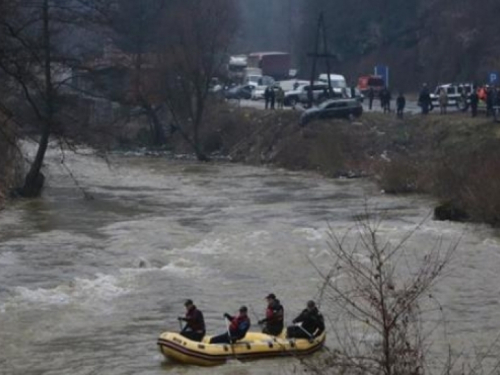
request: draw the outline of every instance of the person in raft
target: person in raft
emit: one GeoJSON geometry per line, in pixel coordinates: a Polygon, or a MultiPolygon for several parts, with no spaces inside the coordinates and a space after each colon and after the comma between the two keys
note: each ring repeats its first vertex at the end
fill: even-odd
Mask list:
{"type": "Polygon", "coordinates": [[[201,342],[205,334],[205,324],[203,314],[194,304],[192,300],[187,299],[184,304],[186,311],[185,317],[178,317],[178,320],[186,322],[185,326],[184,326],[179,334],[193,341],[201,342]]]}
{"type": "Polygon", "coordinates": [[[284,326],[284,309],[280,302],[276,297],[275,294],[271,293],[266,298],[268,304],[266,310],[266,317],[258,322],[260,324],[265,324],[262,331],[263,333],[271,335],[276,336],[280,335],[283,330],[284,326]]]}
{"type": "Polygon", "coordinates": [[[287,328],[287,338],[301,338],[312,339],[322,334],[325,329],[324,320],[322,315],[316,306],[314,301],[308,301],[306,309],[303,310],[300,315],[293,320],[294,325],[287,328]]]}
{"type": "Polygon", "coordinates": [[[233,343],[244,338],[246,334],[250,327],[251,323],[249,318],[247,314],[247,306],[241,306],[239,310],[239,314],[236,316],[232,316],[226,313],[225,312],[224,316],[229,322],[227,332],[211,338],[210,344],[226,344],[233,343]]]}

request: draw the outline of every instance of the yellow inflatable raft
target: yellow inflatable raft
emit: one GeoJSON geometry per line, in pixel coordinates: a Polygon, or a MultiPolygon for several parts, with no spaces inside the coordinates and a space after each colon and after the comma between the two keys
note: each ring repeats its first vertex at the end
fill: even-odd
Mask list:
{"type": "Polygon", "coordinates": [[[308,355],[318,350],[323,346],[325,339],[325,333],[312,340],[304,339],[289,339],[282,337],[277,337],[255,332],[248,332],[244,339],[232,344],[209,344],[210,337],[205,337],[203,342],[195,342],[185,338],[177,333],[167,332],[161,334],[158,340],[159,349],[165,357],[169,358],[181,363],[203,366],[210,366],[221,365],[230,359],[247,360],[280,356],[301,356],[308,355]]]}

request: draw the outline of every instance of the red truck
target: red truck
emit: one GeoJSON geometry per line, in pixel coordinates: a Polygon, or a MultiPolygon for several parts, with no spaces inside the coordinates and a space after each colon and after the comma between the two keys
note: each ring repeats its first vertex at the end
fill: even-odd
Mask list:
{"type": "Polygon", "coordinates": [[[359,77],[358,82],[358,89],[363,93],[365,93],[371,89],[371,88],[377,93],[385,87],[385,83],[382,77],[378,76],[370,75],[366,75],[368,76],[363,76],[359,77]]]}
{"type": "Polygon", "coordinates": [[[270,76],[277,80],[288,78],[291,67],[291,57],[289,53],[283,52],[256,52],[248,55],[248,68],[257,68],[261,69],[264,76],[270,76]]]}

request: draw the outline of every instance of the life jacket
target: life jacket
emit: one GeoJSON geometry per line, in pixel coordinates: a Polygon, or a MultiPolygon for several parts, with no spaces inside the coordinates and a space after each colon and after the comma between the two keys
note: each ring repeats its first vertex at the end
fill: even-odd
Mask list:
{"type": "Polygon", "coordinates": [[[266,310],[266,315],[267,323],[270,324],[274,324],[283,323],[284,314],[283,310],[284,310],[282,305],[281,305],[279,300],[276,299],[269,304],[266,310]]]}
{"type": "Polygon", "coordinates": [[[232,336],[244,336],[250,327],[250,320],[248,316],[244,316],[240,314],[240,315],[237,316],[233,318],[230,324],[229,329],[232,336]]]}
{"type": "Polygon", "coordinates": [[[244,316],[240,314],[236,317],[234,317],[229,326],[229,331],[233,339],[238,340],[242,339],[250,328],[250,320],[248,316],[244,316]]]}
{"type": "Polygon", "coordinates": [[[196,332],[205,332],[205,325],[203,316],[202,312],[197,309],[194,305],[190,310],[187,311],[185,316],[186,320],[186,325],[192,330],[196,332]]]}

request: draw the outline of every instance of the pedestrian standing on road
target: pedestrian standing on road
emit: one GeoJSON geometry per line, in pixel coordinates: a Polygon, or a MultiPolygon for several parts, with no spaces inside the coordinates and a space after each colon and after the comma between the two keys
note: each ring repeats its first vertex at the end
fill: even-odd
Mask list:
{"type": "Polygon", "coordinates": [[[368,92],[369,106],[369,110],[372,110],[373,102],[375,95],[375,93],[373,87],[370,87],[369,91],[368,92]]]}
{"type": "Polygon", "coordinates": [[[448,100],[448,96],[446,91],[443,87],[440,91],[439,97],[440,113],[442,115],[446,114],[447,112],[448,100]]]}
{"type": "Polygon", "coordinates": [[[270,106],[273,111],[275,108],[276,95],[276,91],[275,87],[271,87],[270,90],[270,106]]]}
{"type": "Polygon", "coordinates": [[[461,104],[460,105],[462,109],[463,107],[462,111],[464,112],[468,110],[468,99],[467,90],[465,86],[461,86],[460,96],[460,100],[461,104]]]}
{"type": "Polygon", "coordinates": [[[380,105],[382,110],[385,108],[385,101],[386,95],[385,93],[386,89],[384,86],[379,92],[380,105]]]}
{"type": "Polygon", "coordinates": [[[479,98],[477,91],[474,89],[473,89],[470,95],[470,102],[472,118],[477,116],[477,110],[478,106],[479,98]]]}
{"type": "Polygon", "coordinates": [[[430,94],[428,89],[427,84],[423,83],[422,89],[419,95],[419,99],[418,103],[421,108],[422,112],[423,115],[427,115],[429,112],[431,101],[430,94]]]}
{"type": "Polygon", "coordinates": [[[494,97],[493,89],[491,86],[487,88],[486,93],[486,116],[488,117],[491,115],[493,115],[494,97]]]}
{"type": "Polygon", "coordinates": [[[391,106],[392,96],[391,92],[387,87],[386,89],[386,93],[384,113],[390,113],[391,111],[391,106]]]}
{"type": "Polygon", "coordinates": [[[353,85],[350,89],[351,94],[350,97],[351,98],[356,98],[356,91],[354,86],[353,85]]]}
{"type": "Polygon", "coordinates": [[[381,106],[383,110],[383,113],[390,113],[390,108],[391,94],[388,88],[384,87],[384,88],[380,93],[381,106]]]}
{"type": "Polygon", "coordinates": [[[272,90],[270,86],[267,86],[264,92],[265,108],[265,109],[269,109],[270,102],[271,100],[271,96],[272,90]]]}
{"type": "Polygon", "coordinates": [[[406,99],[402,92],[400,92],[399,95],[396,100],[397,112],[397,118],[402,119],[403,119],[404,110],[406,105],[406,99]]]}
{"type": "Polygon", "coordinates": [[[284,94],[284,90],[280,87],[277,88],[276,96],[276,100],[278,105],[278,109],[283,109],[284,107],[284,99],[285,95],[284,94]]]}

